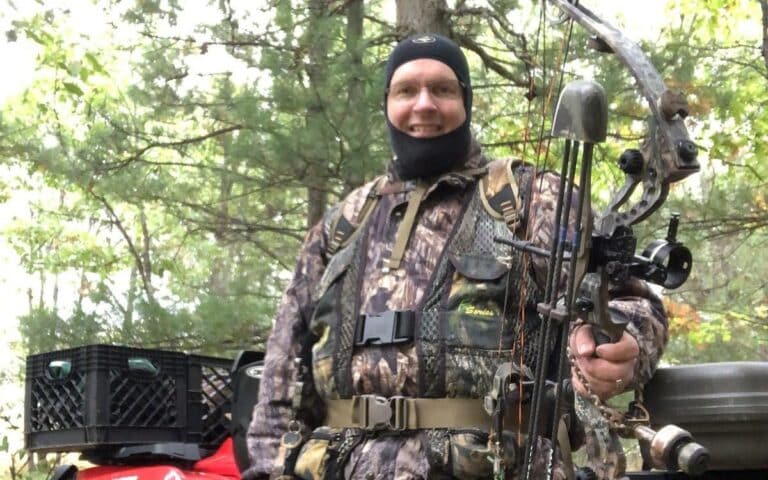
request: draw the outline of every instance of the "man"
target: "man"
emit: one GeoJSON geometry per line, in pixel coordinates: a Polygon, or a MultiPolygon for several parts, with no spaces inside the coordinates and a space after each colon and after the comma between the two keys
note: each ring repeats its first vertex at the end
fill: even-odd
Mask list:
{"type": "MultiPolygon", "coordinates": [[[[528,166],[484,159],[470,132],[472,89],[467,62],[461,50],[449,39],[436,35],[416,35],[401,42],[392,52],[386,66],[385,115],[394,156],[387,174],[354,191],[308,232],[293,278],[286,291],[268,344],[261,390],[248,435],[251,466],[243,477],[387,479],[490,478],[494,456],[487,441],[490,422],[481,399],[491,391],[494,374],[501,363],[511,361],[533,368],[534,346],[539,324],[534,305],[541,299],[547,264],[542,258],[532,258],[494,241],[494,237],[525,238],[545,249],[551,241],[558,178],[528,166]],[[500,213],[494,206],[498,194],[511,195],[515,206],[500,213]]],[[[611,305],[633,320],[620,342],[595,347],[588,326],[574,327],[570,346],[581,375],[573,377],[577,391],[605,399],[649,379],[665,342],[666,320],[656,297],[612,299],[611,305]]],[[[523,440],[519,423],[512,417],[504,426],[504,449],[495,457],[512,479],[521,463],[523,440]]],[[[538,459],[551,447],[549,439],[536,439],[538,459]]],[[[534,479],[543,476],[544,462],[536,462],[534,479]]],[[[555,477],[564,478],[562,467],[558,466],[555,477]]]]}

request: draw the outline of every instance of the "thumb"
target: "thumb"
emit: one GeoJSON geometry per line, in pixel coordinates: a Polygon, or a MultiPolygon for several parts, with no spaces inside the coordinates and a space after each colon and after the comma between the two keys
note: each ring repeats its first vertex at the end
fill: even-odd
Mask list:
{"type": "Polygon", "coordinates": [[[580,356],[590,356],[594,355],[596,347],[592,333],[592,329],[590,325],[582,325],[575,329],[571,336],[571,349],[580,356]]]}

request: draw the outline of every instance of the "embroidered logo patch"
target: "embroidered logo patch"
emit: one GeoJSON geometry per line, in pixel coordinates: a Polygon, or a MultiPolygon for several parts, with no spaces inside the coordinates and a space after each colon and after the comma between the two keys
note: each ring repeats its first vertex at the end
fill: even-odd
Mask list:
{"type": "Polygon", "coordinates": [[[499,315],[491,308],[474,305],[468,302],[462,302],[458,307],[458,312],[466,315],[470,315],[478,317],[483,317],[490,318],[499,315]]]}
{"type": "Polygon", "coordinates": [[[413,43],[421,44],[434,43],[437,41],[436,37],[429,35],[423,35],[418,37],[417,37],[412,40],[413,43]]]}

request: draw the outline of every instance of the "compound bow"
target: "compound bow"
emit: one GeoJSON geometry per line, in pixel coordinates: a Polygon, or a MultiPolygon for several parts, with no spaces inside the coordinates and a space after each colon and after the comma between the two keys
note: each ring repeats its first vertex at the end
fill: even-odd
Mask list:
{"type": "MultiPolygon", "coordinates": [[[[635,253],[637,241],[631,226],[647,218],[664,203],[672,183],[679,181],[698,171],[697,148],[690,138],[683,122],[689,113],[684,94],[669,90],[643,51],[618,30],[578,3],[565,0],[547,0],[571,20],[591,33],[590,46],[598,51],[613,54],[629,69],[650,108],[648,134],[639,149],[628,149],[620,156],[619,165],[625,176],[625,183],[613,197],[606,210],[593,218],[590,202],[590,181],[593,146],[606,137],[607,105],[602,87],[592,82],[577,81],[566,86],[561,94],[552,128],[553,136],[566,138],[554,232],[563,232],[572,209],[576,211],[576,227],[572,241],[567,241],[564,233],[558,233],[548,253],[535,248],[526,242],[511,242],[513,247],[550,258],[545,298],[538,308],[542,322],[531,405],[528,438],[537,438],[541,411],[549,367],[546,346],[559,336],[560,350],[554,408],[557,419],[567,366],[566,349],[570,322],[579,316],[592,323],[597,343],[615,342],[623,333],[627,320],[610,316],[607,307],[609,282],[621,284],[631,277],[639,278],[670,288],[677,288],[688,278],[692,261],[691,252],[676,239],[678,220],[676,215],[670,222],[666,239],[654,241],[639,256],[635,253]],[[577,205],[571,205],[571,193],[574,189],[576,164],[581,163],[577,205]],[[557,293],[563,266],[567,265],[567,283],[564,296],[557,293]],[[638,186],[643,187],[638,199],[630,198],[638,186]]],[[[708,456],[707,450],[695,443],[685,431],[671,425],[655,432],[641,422],[622,433],[650,443],[654,466],[679,468],[690,473],[698,473],[705,469],[708,456]]],[[[524,463],[525,479],[530,478],[535,442],[528,442],[524,463]]],[[[556,439],[558,424],[555,420],[551,438],[556,439]]]]}

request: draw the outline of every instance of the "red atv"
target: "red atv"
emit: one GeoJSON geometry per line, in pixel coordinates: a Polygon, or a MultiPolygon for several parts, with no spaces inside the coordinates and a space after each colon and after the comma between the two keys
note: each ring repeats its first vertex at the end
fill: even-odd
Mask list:
{"type": "Polygon", "coordinates": [[[81,458],[96,466],[80,469],[73,465],[61,465],[54,470],[52,480],[204,480],[229,480],[238,478],[248,463],[245,435],[257,395],[263,357],[262,352],[242,351],[234,361],[175,352],[100,345],[92,345],[28,357],[25,406],[25,441],[28,449],[35,452],[81,452],[81,458]]]}
{"type": "MultiPolygon", "coordinates": [[[[234,361],[165,351],[96,345],[31,356],[27,359],[25,427],[27,449],[39,452],[80,452],[83,459],[97,465],[80,471],[74,465],[62,465],[55,470],[52,480],[224,480],[238,478],[248,464],[245,436],[259,387],[264,354],[242,351],[234,361]]],[[[697,478],[704,480],[768,480],[768,362],[733,362],[661,368],[646,389],[645,401],[658,428],[675,422],[687,429],[710,451],[709,469],[697,478]]],[[[687,480],[694,477],[676,470],[698,465],[685,443],[686,431],[661,428],[651,441],[640,445],[648,471],[628,473],[629,480],[687,480]]],[[[593,478],[589,471],[581,470],[577,479],[593,478]]]]}

